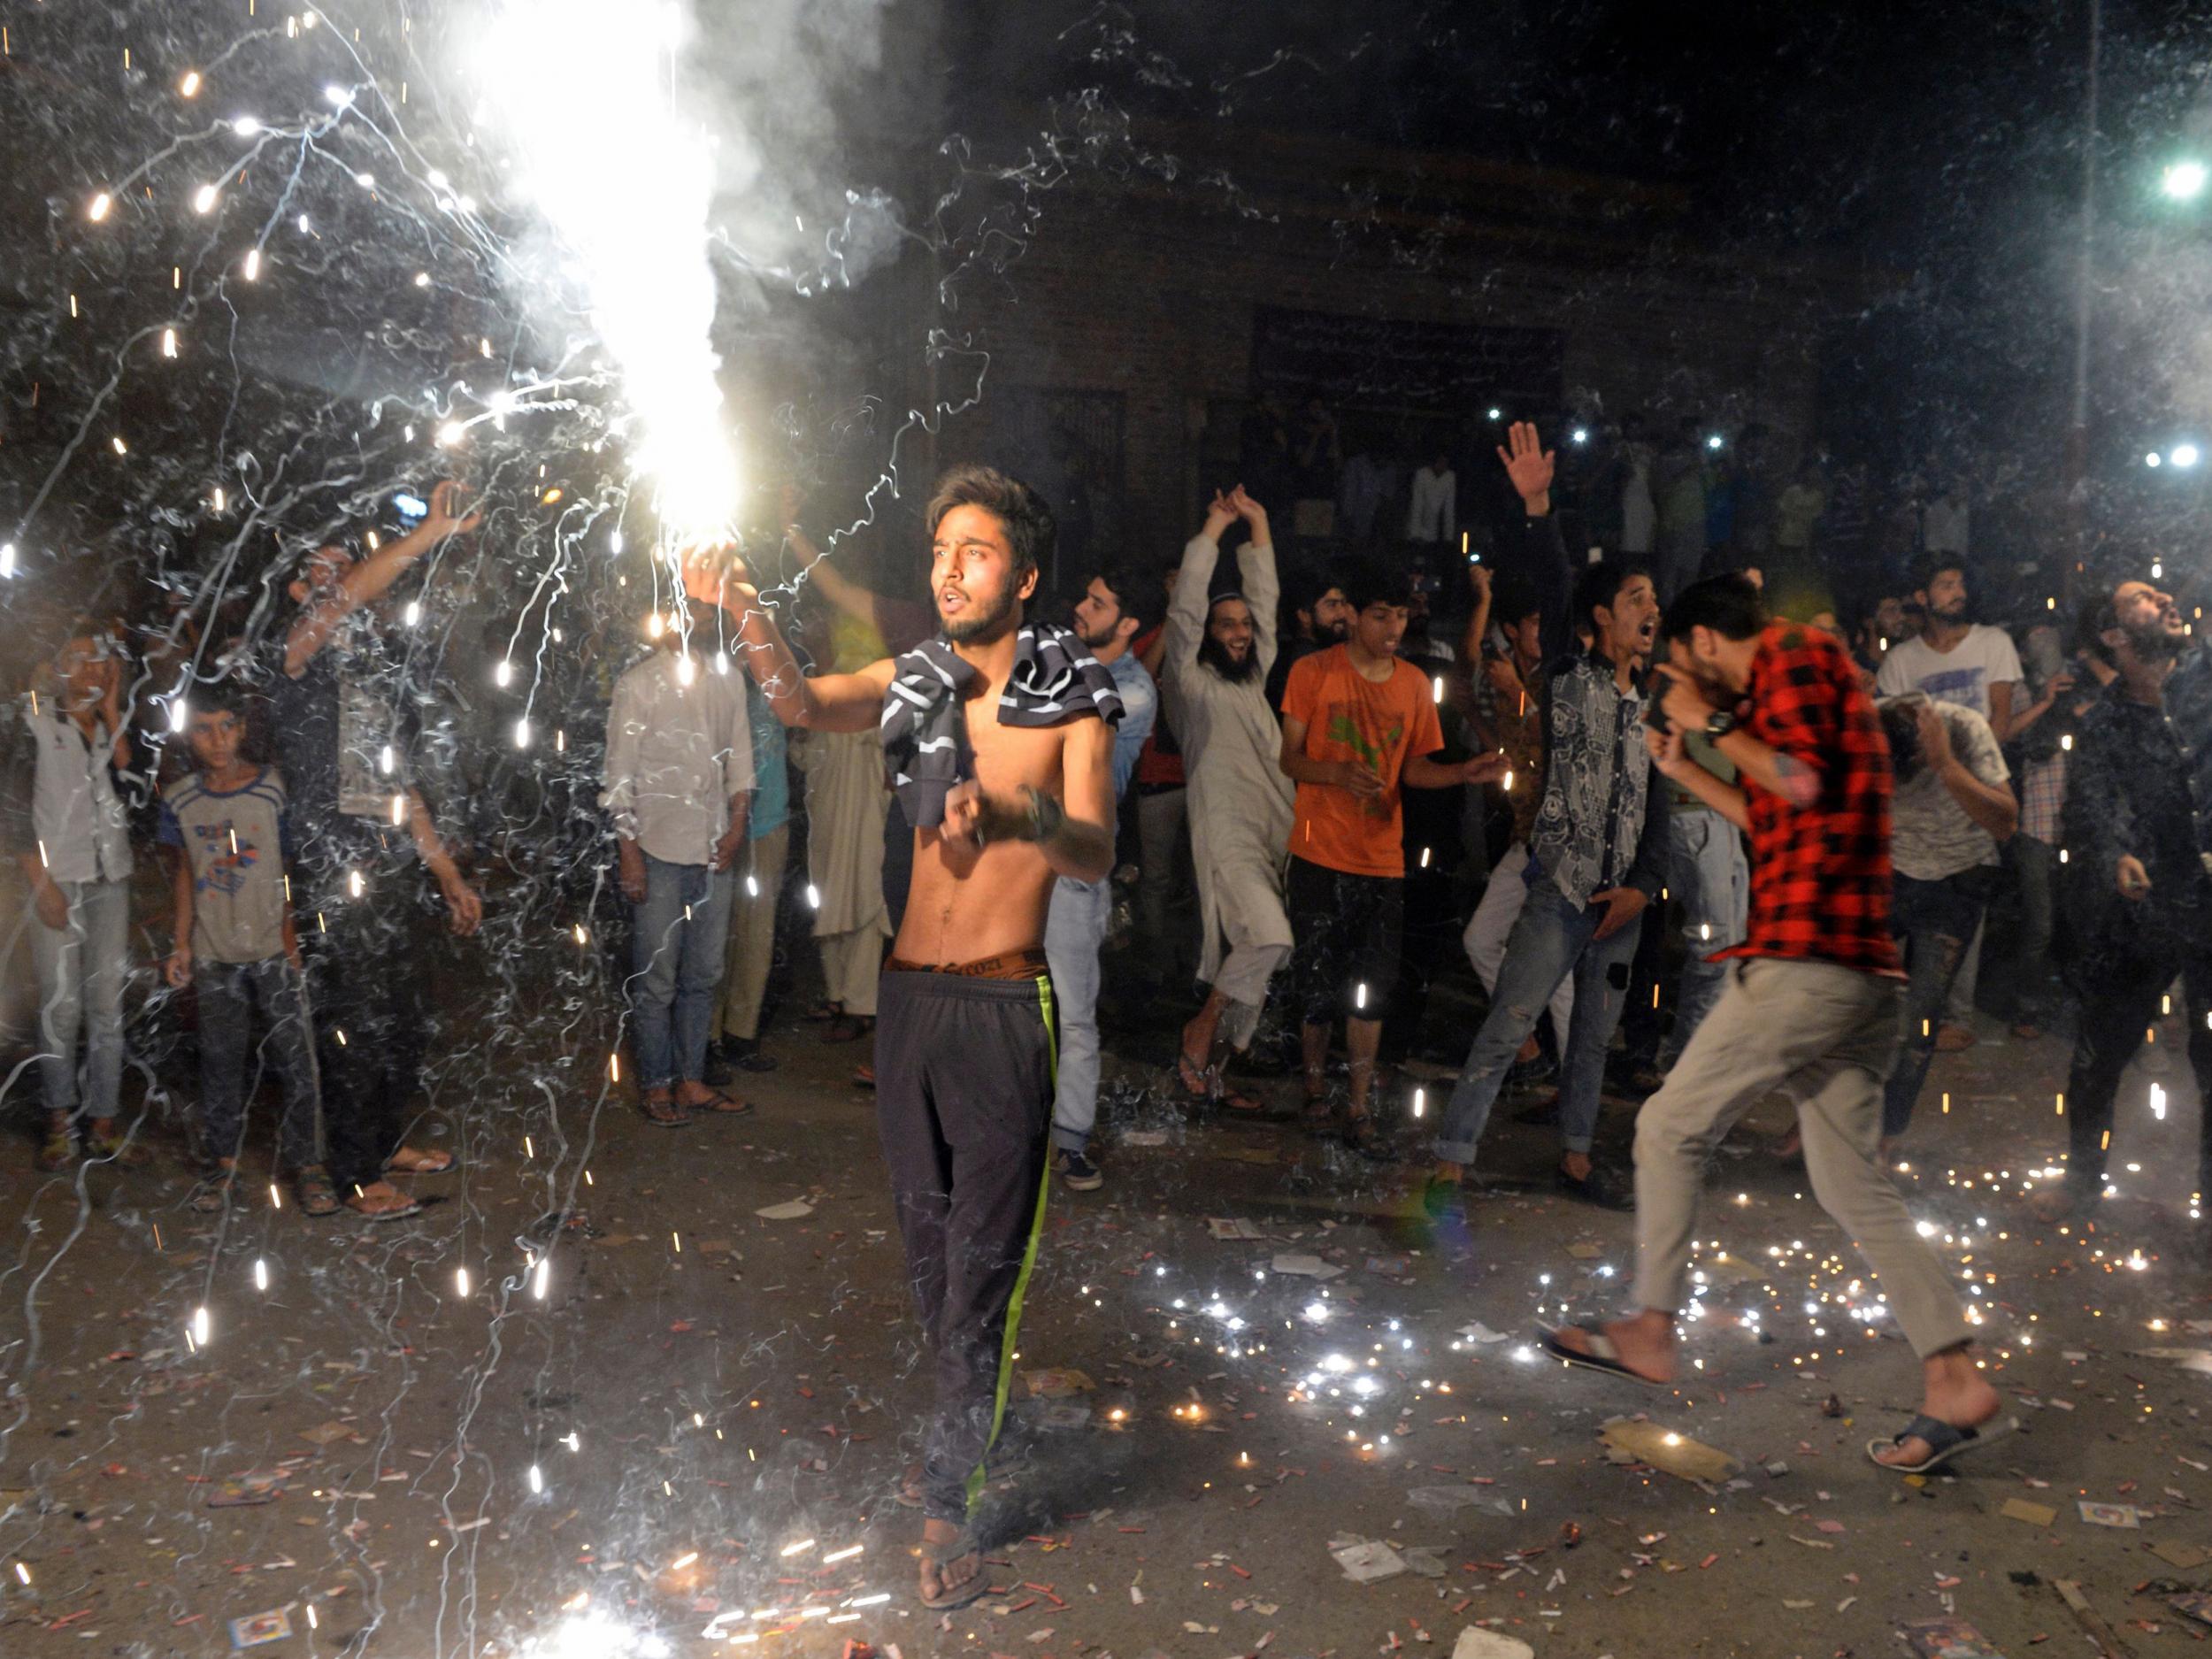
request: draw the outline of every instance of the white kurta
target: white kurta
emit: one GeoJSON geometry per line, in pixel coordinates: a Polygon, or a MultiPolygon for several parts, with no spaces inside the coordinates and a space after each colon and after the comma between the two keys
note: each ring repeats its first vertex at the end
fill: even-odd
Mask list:
{"type": "Polygon", "coordinates": [[[1265,695],[1265,681],[1277,652],[1279,585],[1271,547],[1246,545],[1240,549],[1240,591],[1253,615],[1257,671],[1248,681],[1233,685],[1200,663],[1197,651],[1206,634],[1209,588],[1221,549],[1202,534],[1187,544],[1167,619],[1163,669],[1167,692],[1165,703],[1186,761],[1189,826],[1204,936],[1200,976],[1238,1003],[1255,1008],[1263,996],[1267,977],[1289,950],[1294,938],[1283,903],[1283,880],[1293,821],[1294,786],[1279,768],[1280,731],[1265,695]]]}
{"type": "Polygon", "coordinates": [[[886,787],[880,740],[873,727],[859,733],[810,732],[793,753],[804,767],[809,821],[809,874],[821,902],[811,929],[817,939],[867,929],[881,939],[891,934],[882,889],[885,828],[889,796],[886,787]]]}

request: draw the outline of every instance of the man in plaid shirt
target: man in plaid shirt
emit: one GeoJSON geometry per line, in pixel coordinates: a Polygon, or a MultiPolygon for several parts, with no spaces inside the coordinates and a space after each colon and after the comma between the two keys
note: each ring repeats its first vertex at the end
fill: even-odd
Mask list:
{"type": "Polygon", "coordinates": [[[1817,628],[1768,620],[1755,587],[1732,575],[1695,583],[1670,607],[1662,631],[1671,669],[1660,701],[1665,728],[1647,740],[1663,773],[1751,834],[1752,911],[1746,942],[1723,954],[1732,959],[1724,995],[1640,1117],[1636,1146],[1637,1314],[1599,1328],[1569,1327],[1549,1334],[1545,1347],[1564,1362],[1660,1385],[1675,1374],[1675,1317],[1683,1305],[1699,1189],[1708,1156],[1744,1111],[1777,1088],[1794,1098],[1814,1193],[1871,1263],[1890,1309],[1924,1365],[1922,1412],[1894,1439],[1869,1442],[1869,1455],[1886,1467],[1924,1471],[1994,1436],[1979,1431],[2000,1409],[2000,1398],[1976,1368],[1964,1306],[1877,1162],[1883,1085],[1896,1056],[1901,973],[1889,921],[1891,764],[1878,715],[1841,644],[1817,628]],[[1683,755],[1683,733],[1698,731],[1738,770],[1740,784],[1725,784],[1683,755]]]}

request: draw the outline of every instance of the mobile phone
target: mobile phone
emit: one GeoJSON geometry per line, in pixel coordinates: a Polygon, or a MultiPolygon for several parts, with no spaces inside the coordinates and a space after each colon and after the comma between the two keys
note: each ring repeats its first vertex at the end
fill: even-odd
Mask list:
{"type": "Polygon", "coordinates": [[[419,522],[428,514],[428,504],[425,499],[411,491],[402,489],[392,497],[393,509],[399,518],[411,526],[419,522]]]}

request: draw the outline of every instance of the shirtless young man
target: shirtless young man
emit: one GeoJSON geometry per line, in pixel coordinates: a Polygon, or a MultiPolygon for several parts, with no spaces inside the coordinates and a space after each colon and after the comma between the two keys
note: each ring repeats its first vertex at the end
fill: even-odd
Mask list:
{"type": "Polygon", "coordinates": [[[1053,1012],[1042,940],[1054,879],[1103,879],[1113,863],[1112,681],[1072,635],[1023,623],[1055,532],[1050,511],[1031,488],[989,468],[959,467],[941,480],[926,514],[933,528],[931,582],[941,639],[852,674],[804,677],[751,588],[699,568],[686,576],[694,595],[735,616],[747,664],[784,723],[833,732],[882,729],[916,835],[911,896],[882,979],[877,1025],[878,1117],[918,1313],[934,1351],[937,1399],[924,1454],[921,1599],[933,1609],[966,1604],[989,1587],[966,1517],[1002,1413],[1019,1301],[1041,1226],[1053,1098],[1053,1012]]]}

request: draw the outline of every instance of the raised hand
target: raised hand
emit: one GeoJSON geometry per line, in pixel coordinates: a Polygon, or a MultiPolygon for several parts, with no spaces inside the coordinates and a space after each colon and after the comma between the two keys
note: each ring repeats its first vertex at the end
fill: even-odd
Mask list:
{"type": "Polygon", "coordinates": [[[1532,422],[1514,422],[1509,428],[1507,445],[1498,447],[1497,453],[1515,489],[1521,495],[1526,511],[1533,517],[1549,512],[1549,494],[1555,473],[1555,453],[1542,449],[1537,426],[1532,422]]]}
{"type": "Polygon", "coordinates": [[[473,531],[480,525],[482,516],[480,508],[464,511],[461,501],[472,492],[455,480],[447,479],[432,488],[423,527],[439,539],[473,531]]]}
{"type": "Polygon", "coordinates": [[[1202,534],[1208,539],[1217,541],[1228,526],[1240,516],[1240,511],[1229,496],[1217,489],[1208,510],[1202,534]]]}
{"type": "Polygon", "coordinates": [[[1240,483],[1235,487],[1227,498],[1228,503],[1235,513],[1245,520],[1256,534],[1264,529],[1267,523],[1266,509],[1248,495],[1240,483]]]}

